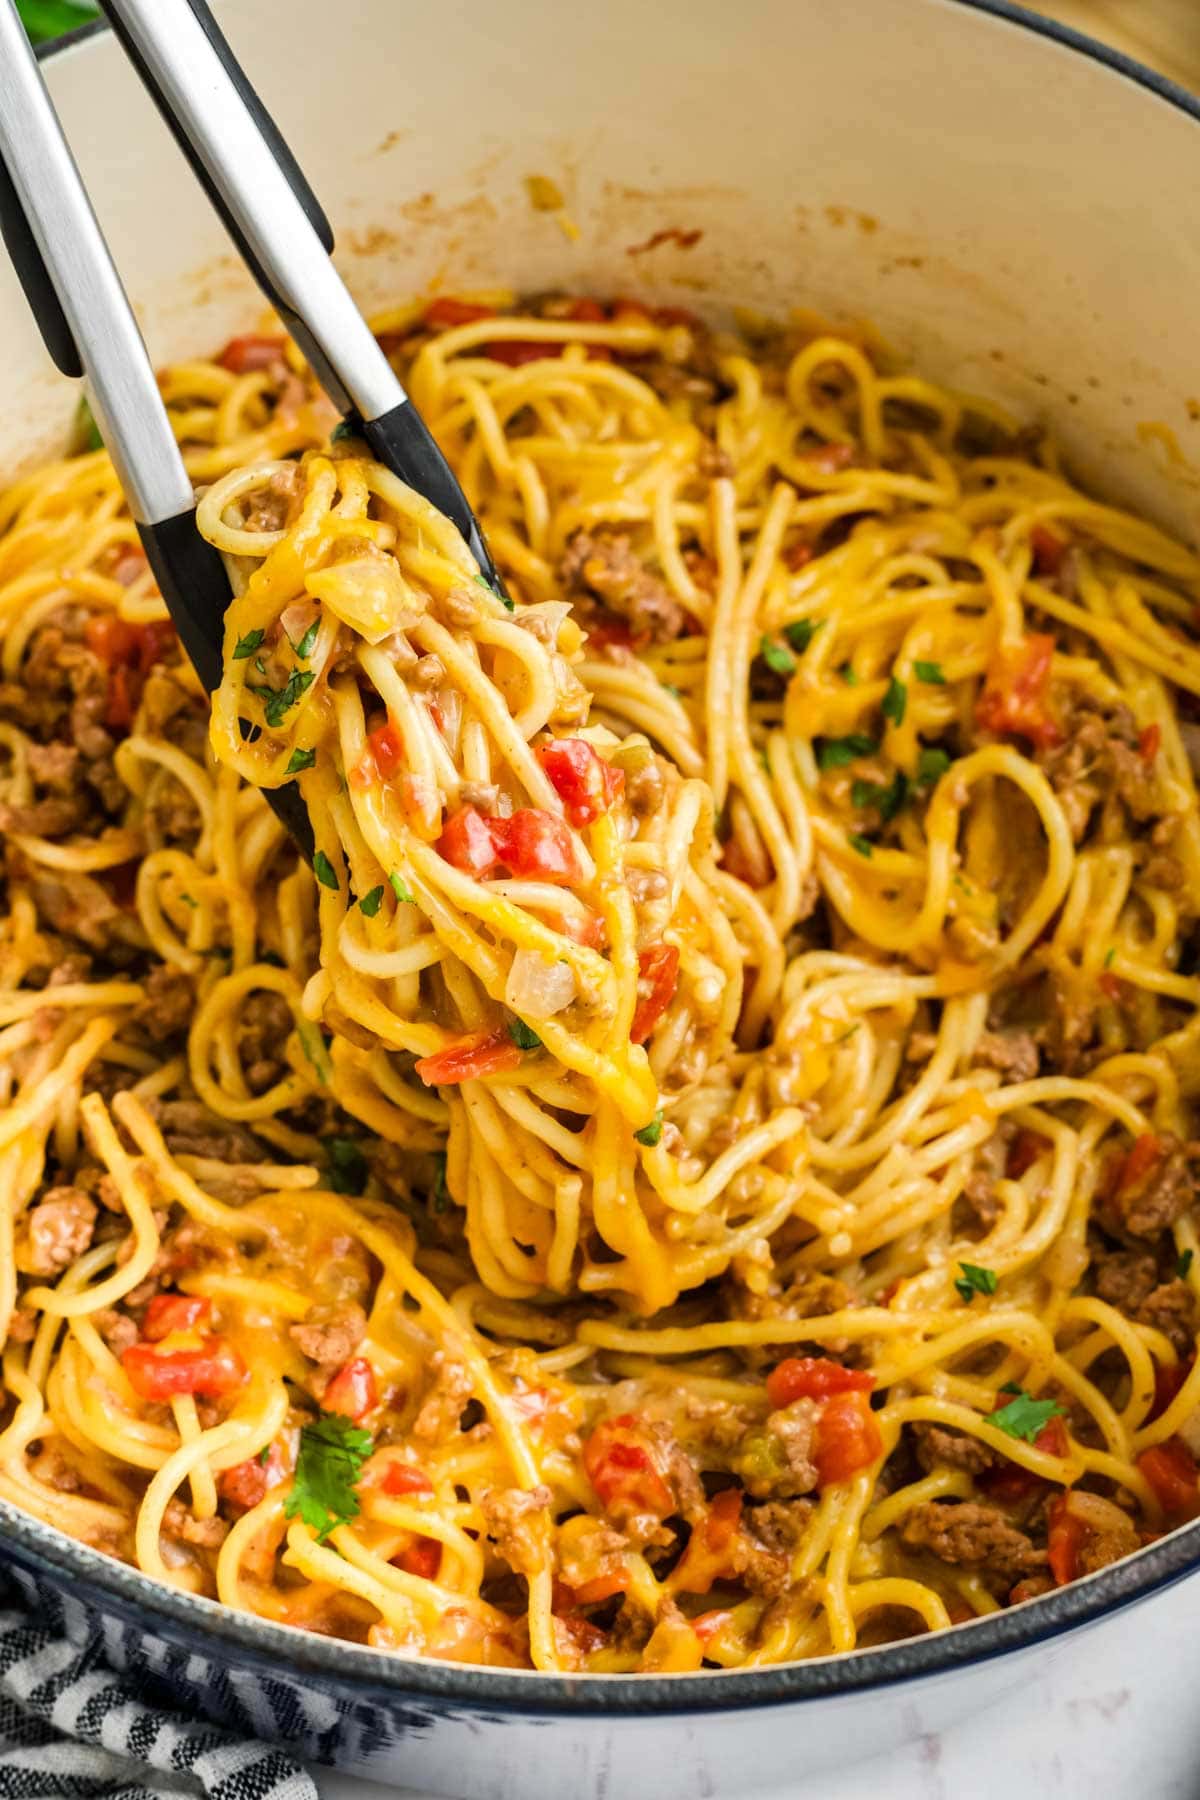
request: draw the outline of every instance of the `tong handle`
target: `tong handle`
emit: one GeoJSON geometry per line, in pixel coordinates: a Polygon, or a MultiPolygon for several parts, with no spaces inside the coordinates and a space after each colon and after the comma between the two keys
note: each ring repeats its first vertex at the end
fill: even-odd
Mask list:
{"type": "Polygon", "coordinates": [[[64,376],[77,378],[83,375],[83,367],[79,352],[47,267],[6,164],[0,158],[0,234],[49,354],[64,376]]]}

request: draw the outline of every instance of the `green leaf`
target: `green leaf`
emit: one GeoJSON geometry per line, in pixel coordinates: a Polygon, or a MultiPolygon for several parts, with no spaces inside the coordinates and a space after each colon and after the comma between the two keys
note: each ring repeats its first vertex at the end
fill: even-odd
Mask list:
{"type": "Polygon", "coordinates": [[[945,685],[946,678],[940,664],[936,662],[917,660],[914,664],[914,671],[920,681],[934,685],[945,685]]]}
{"type": "Polygon", "coordinates": [[[293,775],[313,767],[316,761],[316,749],[305,750],[295,749],[292,754],[286,767],[286,774],[293,775]]]}
{"type": "Polygon", "coordinates": [[[358,433],[349,420],[343,418],[333,429],[330,435],[330,442],[334,443],[355,437],[358,433]]]}
{"type": "Polygon", "coordinates": [[[851,664],[847,663],[842,668],[840,672],[847,685],[856,686],[860,684],[860,679],[851,664]]]}
{"type": "MultiPolygon", "coordinates": [[[[1022,1389],[1017,1388],[1013,1399],[1005,1406],[985,1416],[984,1422],[1012,1437],[1033,1443],[1052,1417],[1058,1415],[1065,1416],[1065,1410],[1053,1399],[1036,1400],[1022,1389]]],[[[1007,1385],[1002,1391],[1013,1392],[1012,1385],[1007,1385]]]]}
{"type": "Polygon", "coordinates": [[[261,629],[255,629],[246,634],[238,640],[233,652],[233,659],[238,660],[247,659],[253,655],[263,643],[265,636],[265,631],[261,629]]]}
{"type": "Polygon", "coordinates": [[[515,610],[514,602],[496,587],[480,572],[475,574],[474,581],[499,600],[510,613],[515,610]]]}
{"type": "Polygon", "coordinates": [[[285,1517],[298,1517],[317,1533],[318,1541],[323,1541],[336,1527],[359,1516],[360,1503],[355,1489],[360,1470],[375,1447],[371,1435],[343,1414],[321,1413],[317,1419],[301,1428],[293,1485],[284,1506],[285,1517]]]}
{"type": "Polygon", "coordinates": [[[884,715],[888,719],[898,728],[903,724],[907,703],[907,686],[893,676],[890,680],[882,702],[881,709],[884,715]]]}
{"type": "Polygon", "coordinates": [[[950,766],[951,759],[945,751],[939,748],[922,748],[918,759],[918,784],[922,786],[930,786],[935,784],[950,766]]]}
{"type": "Polygon", "coordinates": [[[1192,1248],[1187,1248],[1179,1256],[1176,1263],[1176,1274],[1179,1279],[1186,1279],[1190,1271],[1194,1256],[1192,1248]]]}
{"type": "Polygon", "coordinates": [[[306,659],[310,656],[320,628],[320,621],[318,617],[308,628],[299,642],[294,647],[296,655],[302,659],[306,659]]]}
{"type": "Polygon", "coordinates": [[[817,754],[818,766],[824,772],[849,765],[855,759],[873,754],[879,748],[876,740],[864,734],[854,733],[841,738],[820,740],[818,744],[817,754]]]}
{"type": "Polygon", "coordinates": [[[1106,970],[1111,968],[1115,958],[1115,946],[1110,946],[1105,955],[1103,965],[1106,970]]]}
{"type": "Polygon", "coordinates": [[[389,876],[389,882],[397,900],[402,903],[415,904],[415,897],[402,878],[398,871],[392,871],[389,876]]]}
{"type": "Polygon", "coordinates": [[[960,1262],[961,1278],[955,1280],[954,1286],[959,1295],[967,1304],[971,1304],[976,1293],[991,1295],[997,1291],[998,1279],[995,1271],[965,1262],[960,1262]]]}
{"type": "Polygon", "coordinates": [[[897,771],[891,784],[887,785],[861,780],[854,780],[851,792],[852,803],[855,808],[877,807],[883,822],[889,822],[903,809],[908,799],[908,781],[903,772],[897,771]]]}
{"type": "Polygon", "coordinates": [[[371,918],[375,917],[379,911],[384,892],[384,887],[380,885],[369,891],[359,902],[359,907],[364,916],[371,918]]]}
{"type": "Polygon", "coordinates": [[[859,834],[850,834],[848,838],[849,845],[860,855],[869,859],[873,854],[873,847],[870,841],[859,834]]]}
{"type": "MultiPolygon", "coordinates": [[[[89,451],[101,450],[104,446],[103,440],[87,398],[82,397],[77,410],[76,425],[77,433],[85,449],[89,451]]],[[[34,42],[41,41],[35,37],[34,42]]]]}
{"type": "Polygon", "coordinates": [[[663,1110],[659,1108],[650,1122],[634,1134],[637,1141],[647,1147],[657,1146],[661,1139],[663,1130],[663,1110]]]}
{"type": "Polygon", "coordinates": [[[446,1154],[440,1153],[435,1157],[436,1167],[436,1174],[432,1197],[432,1210],[439,1214],[447,1211],[450,1201],[450,1196],[446,1181],[446,1154]]]}
{"type": "Polygon", "coordinates": [[[820,628],[824,621],[816,621],[806,618],[801,618],[784,627],[784,635],[793,649],[799,653],[806,651],[814,635],[820,628]]]}
{"type": "Polygon", "coordinates": [[[249,689],[263,702],[267,725],[275,729],[280,726],[286,713],[294,706],[315,680],[315,672],[296,669],[291,675],[283,689],[256,686],[249,689]]]}
{"type": "Polygon", "coordinates": [[[333,866],[323,851],[318,850],[315,854],[313,860],[313,868],[317,878],[320,883],[330,889],[337,890],[339,886],[338,878],[333,866]]]}
{"type": "Polygon", "coordinates": [[[179,896],[180,901],[194,910],[198,907],[198,903],[194,896],[188,893],[181,893],[179,896]]]}
{"type": "Polygon", "coordinates": [[[363,1194],[368,1174],[368,1163],[361,1144],[358,1140],[334,1134],[321,1140],[326,1153],[326,1168],[329,1186],[338,1194],[357,1197],[363,1194]]]}
{"type": "Polygon", "coordinates": [[[519,1018],[515,1017],[508,1021],[507,1029],[515,1045],[523,1052],[532,1051],[542,1047],[542,1040],[532,1029],[519,1018]]]}
{"type": "Polygon", "coordinates": [[[331,1084],[333,1071],[324,1037],[315,1023],[307,1019],[300,1019],[296,1024],[297,1033],[302,1049],[321,1083],[327,1086],[331,1084]]]}
{"type": "Polygon", "coordinates": [[[760,655],[770,669],[782,676],[788,676],[794,673],[796,666],[795,659],[787,649],[775,639],[763,634],[760,643],[760,655]]]}
{"type": "Polygon", "coordinates": [[[258,1461],[261,1466],[266,1467],[269,1463],[272,1447],[272,1442],[268,1441],[262,1448],[258,1456],[258,1461]]]}

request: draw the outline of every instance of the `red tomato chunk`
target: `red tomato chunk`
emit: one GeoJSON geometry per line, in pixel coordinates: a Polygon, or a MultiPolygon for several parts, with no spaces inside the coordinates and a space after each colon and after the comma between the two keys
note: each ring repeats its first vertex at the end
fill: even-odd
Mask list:
{"type": "Polygon", "coordinates": [[[501,1030],[488,1034],[475,1033],[444,1049],[418,1060],[415,1065],[417,1076],[428,1086],[450,1085],[514,1069],[520,1066],[522,1054],[506,1030],[501,1030]]]}
{"type": "Polygon", "coordinates": [[[875,1378],[868,1371],[849,1369],[829,1358],[787,1358],[769,1374],[766,1381],[767,1397],[774,1408],[783,1408],[800,1398],[823,1399],[835,1394],[854,1391],[869,1392],[875,1387],[875,1378]]]}
{"type": "Polygon", "coordinates": [[[577,827],[589,825],[610,809],[624,790],[624,774],[603,760],[586,740],[566,737],[538,749],[539,758],[551,783],[563,801],[569,823],[577,827]]]}
{"type": "Polygon", "coordinates": [[[234,1391],[247,1379],[248,1371],[237,1351],[223,1339],[210,1336],[202,1339],[199,1348],[167,1350],[142,1342],[130,1346],[122,1355],[122,1365],[134,1391],[142,1399],[160,1403],[184,1394],[217,1399],[234,1391]]]}

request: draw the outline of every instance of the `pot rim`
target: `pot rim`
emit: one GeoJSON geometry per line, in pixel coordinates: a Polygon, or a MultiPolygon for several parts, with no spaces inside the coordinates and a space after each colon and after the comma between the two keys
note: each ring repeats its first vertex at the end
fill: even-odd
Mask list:
{"type": "MultiPolygon", "coordinates": [[[[538,1716],[650,1715],[729,1712],[853,1694],[970,1667],[1011,1652],[1029,1649],[1119,1611],[1200,1569],[1200,1520],[1193,1521],[1117,1563],[1037,1599],[945,1630],[877,1647],[755,1669],[666,1675],[564,1676],[404,1658],[233,1611],[217,1602],[171,1589],[0,1500],[0,1561],[11,1559],[82,1600],[143,1622],[172,1626],[278,1676],[293,1672],[386,1704],[404,1697],[435,1707],[538,1716]]],[[[1087,57],[1200,123],[1200,97],[1113,47],[1007,0],[953,0],[954,5],[983,14],[1087,57]]],[[[104,18],[83,24],[37,51],[41,62],[76,50],[110,30],[104,18]]]]}

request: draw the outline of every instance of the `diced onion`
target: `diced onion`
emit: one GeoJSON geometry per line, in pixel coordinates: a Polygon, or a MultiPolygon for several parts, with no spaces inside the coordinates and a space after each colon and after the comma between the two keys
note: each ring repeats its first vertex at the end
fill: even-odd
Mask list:
{"type": "Polygon", "coordinates": [[[551,1017],[569,1005],[577,996],[576,977],[570,966],[547,958],[535,951],[520,948],[515,954],[506,985],[505,1002],[511,1011],[526,1019],[543,1019],[551,1017]]]}
{"type": "Polygon", "coordinates": [[[423,602],[404,577],[396,561],[369,545],[359,556],[308,574],[307,582],[310,593],[320,599],[328,609],[373,646],[395,631],[410,628],[419,622],[424,611],[423,602]]]}
{"type": "Polygon", "coordinates": [[[320,615],[317,606],[309,599],[300,599],[288,605],[280,615],[280,624],[290,644],[294,647],[300,644],[313,623],[317,621],[320,615]]]}

